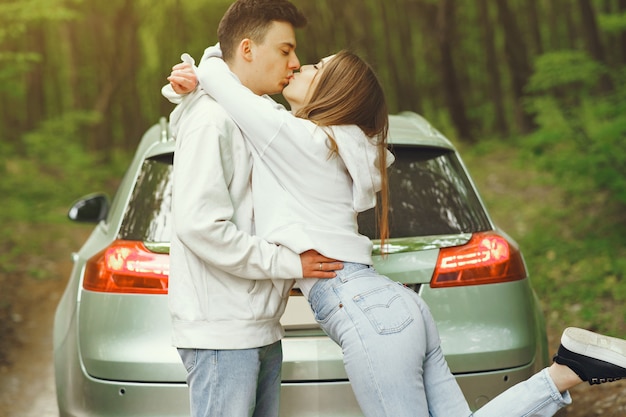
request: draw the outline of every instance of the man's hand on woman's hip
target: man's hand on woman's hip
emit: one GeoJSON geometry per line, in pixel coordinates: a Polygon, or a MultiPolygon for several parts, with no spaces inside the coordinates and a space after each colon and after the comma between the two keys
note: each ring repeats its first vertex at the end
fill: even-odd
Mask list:
{"type": "Polygon", "coordinates": [[[343,263],[334,259],[329,258],[320,254],[314,250],[309,250],[300,254],[301,264],[302,262],[303,277],[308,278],[333,278],[336,276],[335,271],[343,268],[343,263]]]}

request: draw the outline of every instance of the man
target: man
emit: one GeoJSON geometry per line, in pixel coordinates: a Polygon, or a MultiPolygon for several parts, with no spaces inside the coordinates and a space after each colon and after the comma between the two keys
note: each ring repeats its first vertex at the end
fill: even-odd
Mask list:
{"type": "MultiPolygon", "coordinates": [[[[332,278],[341,265],[312,251],[297,254],[253,236],[253,215],[250,185],[251,157],[240,131],[220,106],[199,89],[184,98],[170,117],[172,132],[177,142],[174,160],[173,223],[169,293],[169,301],[174,333],[173,340],[187,369],[192,417],[258,417],[277,416],[282,356],[280,340],[284,334],[280,321],[294,277],[332,278]]],[[[259,95],[280,93],[299,65],[296,53],[295,29],[307,23],[305,17],[288,0],[239,0],[232,4],[220,22],[218,36],[225,60],[244,85],[259,95]]]]}

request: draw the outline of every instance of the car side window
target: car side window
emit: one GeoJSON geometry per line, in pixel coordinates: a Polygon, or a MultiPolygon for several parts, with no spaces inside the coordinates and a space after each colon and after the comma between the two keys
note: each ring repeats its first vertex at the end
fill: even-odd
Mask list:
{"type": "Polygon", "coordinates": [[[137,240],[149,242],[170,242],[172,217],[171,210],[173,180],[172,179],[173,170],[171,154],[145,160],[126,209],[118,237],[127,240],[137,240]]]}

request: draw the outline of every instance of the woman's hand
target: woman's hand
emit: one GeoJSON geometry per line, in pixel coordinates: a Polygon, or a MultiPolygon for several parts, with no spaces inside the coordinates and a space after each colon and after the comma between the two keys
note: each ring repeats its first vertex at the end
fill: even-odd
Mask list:
{"type": "Polygon", "coordinates": [[[195,90],[198,84],[198,80],[191,64],[182,62],[174,66],[170,75],[167,79],[175,92],[181,95],[187,94],[195,90]]]}

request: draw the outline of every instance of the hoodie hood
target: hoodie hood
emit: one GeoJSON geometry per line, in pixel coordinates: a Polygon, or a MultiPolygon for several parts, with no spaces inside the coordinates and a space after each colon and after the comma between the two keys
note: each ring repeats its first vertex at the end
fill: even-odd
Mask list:
{"type": "MultiPolygon", "coordinates": [[[[359,127],[350,125],[351,126],[342,126],[338,129],[332,129],[332,135],[338,147],[338,154],[342,159],[353,181],[353,207],[358,213],[372,208],[376,205],[376,193],[381,190],[382,183],[380,170],[377,165],[378,161],[378,149],[373,139],[365,135],[359,127]]],[[[391,152],[387,150],[387,168],[394,162],[395,158],[391,152]]]]}

